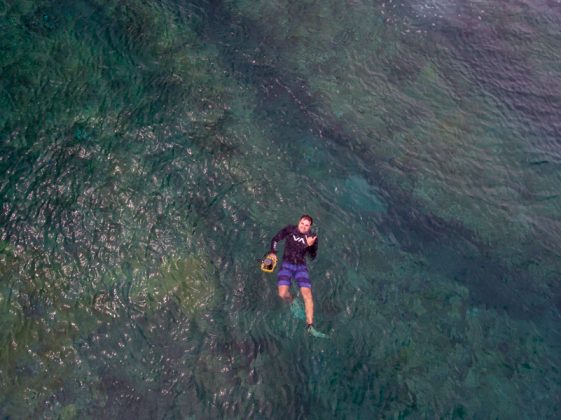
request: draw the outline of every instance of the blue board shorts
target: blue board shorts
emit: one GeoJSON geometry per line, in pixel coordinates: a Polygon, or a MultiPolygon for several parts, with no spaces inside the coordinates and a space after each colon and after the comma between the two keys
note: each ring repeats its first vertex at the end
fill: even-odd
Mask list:
{"type": "Polygon", "coordinates": [[[296,280],[299,287],[302,288],[311,288],[311,282],[308,273],[307,266],[304,264],[294,264],[283,262],[280,269],[278,273],[278,279],[277,286],[290,286],[292,278],[296,280]]]}

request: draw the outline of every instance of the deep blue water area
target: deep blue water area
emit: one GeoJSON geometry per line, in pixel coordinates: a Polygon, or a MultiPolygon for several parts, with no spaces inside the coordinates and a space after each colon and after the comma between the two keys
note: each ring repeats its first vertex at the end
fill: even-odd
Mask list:
{"type": "Polygon", "coordinates": [[[0,415],[4,418],[296,418],[300,419],[445,418],[559,418],[561,403],[561,194],[561,2],[554,0],[477,1],[437,0],[405,2],[348,0],[298,1],[0,0],[0,415]],[[308,264],[313,286],[316,328],[330,337],[316,338],[277,296],[276,275],[260,272],[258,261],[268,249],[273,234],[305,213],[312,215],[320,240],[318,258],[308,264]]]}

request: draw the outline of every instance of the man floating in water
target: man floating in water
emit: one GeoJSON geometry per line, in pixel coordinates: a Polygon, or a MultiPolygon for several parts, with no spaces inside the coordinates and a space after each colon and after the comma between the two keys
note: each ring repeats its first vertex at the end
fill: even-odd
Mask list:
{"type": "Polygon", "coordinates": [[[280,241],[285,240],[285,247],[283,255],[283,260],[278,275],[278,291],[279,297],[288,302],[293,302],[293,298],[290,293],[291,280],[294,278],[298,285],[304,301],[305,309],[305,316],[307,324],[307,330],[315,336],[324,336],[313,328],[314,307],[311,287],[311,282],[308,272],[305,258],[308,253],[311,259],[316,258],[318,247],[318,239],[317,234],[312,234],[311,229],[313,222],[312,217],[306,214],[301,216],[297,226],[293,225],[289,225],[280,230],[272,239],[271,244],[270,252],[276,256],[277,246],[280,241]]]}

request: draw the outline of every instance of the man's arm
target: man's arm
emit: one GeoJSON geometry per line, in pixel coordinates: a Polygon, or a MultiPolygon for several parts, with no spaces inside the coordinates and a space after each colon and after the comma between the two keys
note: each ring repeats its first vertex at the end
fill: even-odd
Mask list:
{"type": "Polygon", "coordinates": [[[278,242],[282,241],[291,231],[293,226],[289,225],[279,231],[272,239],[270,249],[271,252],[275,253],[277,252],[277,248],[278,242]]]}
{"type": "Polygon", "coordinates": [[[308,247],[308,249],[307,250],[312,260],[316,258],[317,254],[319,238],[318,239],[317,234],[314,242],[312,246],[308,247]]]}

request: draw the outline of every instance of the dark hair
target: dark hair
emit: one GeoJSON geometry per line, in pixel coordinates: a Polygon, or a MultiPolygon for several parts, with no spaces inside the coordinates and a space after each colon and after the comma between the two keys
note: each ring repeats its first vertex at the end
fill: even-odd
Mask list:
{"type": "Polygon", "coordinates": [[[310,216],[306,214],[305,214],[300,217],[300,220],[305,219],[309,221],[311,226],[312,224],[313,226],[313,218],[310,216]]]}

